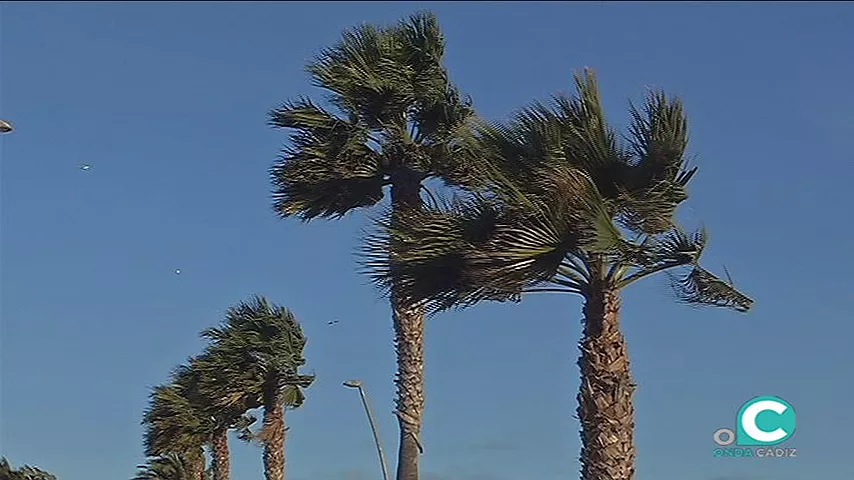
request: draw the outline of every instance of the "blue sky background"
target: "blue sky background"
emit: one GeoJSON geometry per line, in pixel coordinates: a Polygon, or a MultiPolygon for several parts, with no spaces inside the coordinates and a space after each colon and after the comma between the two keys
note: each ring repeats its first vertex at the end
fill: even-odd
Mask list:
{"type": "MultiPolygon", "coordinates": [[[[650,85],[683,97],[692,127],[690,150],[700,168],[682,216],[691,226],[702,220],[712,233],[705,264],[717,273],[725,263],[739,286],[757,300],[752,313],[691,309],[672,302],[663,277],[649,280],[625,291],[623,320],[637,383],[638,480],[788,480],[854,477],[850,454],[854,425],[850,305],[854,252],[850,219],[854,126],[854,7],[851,3],[703,4],[533,3],[12,3],[0,6],[0,117],[13,121],[17,131],[2,137],[2,288],[0,453],[17,464],[34,463],[66,480],[130,479],[142,457],[140,420],[150,386],[165,381],[170,369],[202,348],[197,332],[220,321],[227,307],[258,292],[293,309],[309,337],[308,367],[319,375],[304,408],[288,415],[287,470],[291,480],[361,480],[379,477],[370,433],[356,393],[341,386],[343,380],[360,377],[366,385],[390,459],[396,450],[397,427],[392,412],[394,362],[389,308],[366,278],[357,274],[354,254],[365,216],[309,224],[278,220],[271,214],[267,170],[287,136],[265,126],[267,110],[300,94],[316,96],[302,65],[318,50],[335,42],[344,28],[360,22],[390,22],[426,6],[437,13],[448,40],[447,64],[455,80],[485,117],[498,120],[529,101],[571,88],[571,72],[587,65],[597,70],[610,120],[625,125],[627,99],[639,100],[650,85]],[[798,413],[797,459],[713,459],[712,431],[733,426],[738,406],[755,395],[778,395],[793,404],[798,413]]],[[[434,317],[428,325],[423,480],[577,479],[579,443],[574,415],[581,302],[577,297],[540,295],[516,305],[492,304],[434,317]]],[[[261,449],[234,442],[233,479],[262,478],[261,449]]]]}

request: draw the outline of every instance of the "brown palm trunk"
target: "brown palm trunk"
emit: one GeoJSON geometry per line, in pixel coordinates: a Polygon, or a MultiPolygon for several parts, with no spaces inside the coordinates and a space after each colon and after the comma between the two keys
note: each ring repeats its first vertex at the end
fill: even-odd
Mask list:
{"type": "MultiPolygon", "coordinates": [[[[400,432],[396,480],[418,480],[419,475],[420,433],[424,403],[423,366],[423,348],[424,328],[423,313],[421,309],[410,305],[407,299],[393,288],[391,299],[395,336],[395,345],[398,367],[395,381],[397,389],[396,408],[400,432]]],[[[394,182],[392,189],[393,223],[399,215],[405,215],[408,209],[420,208],[421,204],[419,192],[421,182],[410,177],[394,182]]]]}
{"type": "Polygon", "coordinates": [[[620,301],[619,292],[609,287],[599,274],[602,267],[594,262],[591,266],[592,279],[584,308],[585,326],[580,346],[581,354],[579,362],[581,373],[581,384],[578,396],[578,414],[582,427],[581,480],[630,480],[634,478],[635,469],[634,418],[633,397],[635,386],[631,378],[625,338],[620,331],[619,318],[620,301]]]}
{"type": "Polygon", "coordinates": [[[269,382],[272,384],[265,388],[263,401],[264,405],[264,422],[262,439],[264,443],[264,471],[266,480],[284,480],[284,465],[285,461],[284,450],[285,433],[284,428],[284,407],[280,399],[280,391],[275,382],[269,382]]]}
{"type": "Polygon", "coordinates": [[[228,430],[224,428],[214,433],[211,441],[214,472],[214,480],[228,480],[229,476],[229,461],[228,430]]]}
{"type": "Polygon", "coordinates": [[[395,381],[397,388],[397,399],[396,404],[400,433],[397,472],[397,480],[417,480],[420,448],[419,439],[424,403],[423,376],[423,313],[418,309],[408,309],[394,306],[395,337],[398,371],[395,381]]]}
{"type": "Polygon", "coordinates": [[[198,457],[194,455],[191,461],[192,469],[192,475],[194,479],[199,480],[205,480],[205,460],[204,451],[200,450],[198,457]]]}

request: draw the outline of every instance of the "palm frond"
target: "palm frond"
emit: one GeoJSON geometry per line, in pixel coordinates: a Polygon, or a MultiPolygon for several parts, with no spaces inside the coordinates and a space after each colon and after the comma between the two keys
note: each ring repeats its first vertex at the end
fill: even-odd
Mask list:
{"type": "Polygon", "coordinates": [[[299,367],[305,364],[304,350],[307,340],[300,325],[291,311],[284,307],[270,302],[264,296],[255,296],[228,309],[223,325],[205,330],[200,334],[211,341],[204,353],[196,359],[192,367],[205,374],[200,388],[219,410],[226,412],[232,412],[230,426],[240,423],[240,414],[262,405],[262,397],[268,386],[281,390],[306,388],[312,384],[315,376],[298,373],[299,367]]]}
{"type": "Polygon", "coordinates": [[[449,185],[475,187],[483,185],[480,173],[477,168],[483,161],[482,150],[475,133],[476,119],[471,99],[461,97],[457,89],[450,85],[446,85],[444,95],[432,101],[419,104],[414,111],[412,120],[415,132],[413,141],[422,151],[423,164],[416,167],[422,171],[431,172],[442,179],[449,185]]]}
{"type": "Polygon", "coordinates": [[[401,53],[401,63],[410,66],[412,74],[409,80],[411,82],[414,96],[421,102],[430,103],[437,95],[441,96],[448,83],[447,75],[443,66],[443,59],[445,51],[445,39],[439,27],[436,16],[430,12],[422,11],[409,16],[406,20],[399,22],[395,30],[402,46],[401,53]]]}
{"type": "Polygon", "coordinates": [[[696,167],[688,169],[684,154],[688,143],[688,125],[681,101],[677,98],[668,99],[662,91],[649,93],[642,112],[630,104],[631,123],[630,128],[629,145],[633,156],[630,167],[625,173],[620,189],[621,211],[621,220],[626,227],[634,231],[649,234],[658,234],[673,227],[675,208],[688,197],[686,186],[696,172],[696,167]]]}
{"type": "Polygon", "coordinates": [[[198,480],[193,475],[193,470],[192,463],[182,455],[173,453],[152,457],[147,460],[146,464],[137,466],[138,471],[132,480],[198,480]]]}
{"type": "Polygon", "coordinates": [[[708,234],[705,228],[701,228],[690,234],[677,226],[665,233],[655,236],[646,236],[643,242],[626,250],[626,254],[616,260],[620,264],[626,266],[626,271],[634,270],[626,276],[613,279],[617,288],[623,288],[636,281],[656,273],[672,268],[697,264],[708,241],[708,234]]]}
{"type": "MultiPolygon", "coordinates": [[[[600,201],[594,187],[587,176],[580,170],[567,166],[554,166],[539,170],[540,176],[533,181],[526,205],[518,201],[504,205],[491,238],[483,247],[471,251],[472,263],[478,266],[485,276],[500,279],[503,290],[522,291],[550,282],[556,282],[560,266],[567,257],[577,254],[583,249],[594,245],[601,239],[591,212],[600,201]]],[[[582,289],[584,285],[573,285],[582,289]]]]}
{"type": "Polygon", "coordinates": [[[393,286],[415,302],[424,302],[429,312],[439,311],[453,306],[462,307],[484,300],[518,300],[521,293],[548,283],[555,283],[580,293],[585,283],[583,276],[569,275],[562,266],[565,258],[576,253],[586,245],[596,245],[597,226],[589,221],[591,204],[598,199],[588,178],[577,169],[556,167],[542,171],[534,186],[504,185],[506,199],[490,198],[475,194],[452,201],[440,208],[409,212],[395,223],[389,219],[379,224],[379,232],[368,236],[365,265],[376,283],[388,293],[393,286]]]}
{"type": "Polygon", "coordinates": [[[620,163],[620,158],[614,130],[608,126],[602,105],[596,76],[591,69],[585,69],[583,73],[575,73],[574,78],[577,93],[574,97],[558,96],[554,98],[555,110],[562,133],[566,160],[589,174],[602,193],[609,193],[609,183],[613,181],[612,172],[615,163],[620,163]]]}
{"type": "Polygon", "coordinates": [[[684,167],[684,153],[688,143],[688,122],[681,102],[678,98],[668,99],[663,91],[655,91],[648,95],[642,112],[630,103],[630,112],[632,119],[630,130],[630,145],[637,159],[636,167],[652,179],[675,180],[684,167]]]}
{"type": "Polygon", "coordinates": [[[208,345],[203,354],[193,360],[192,367],[198,374],[199,379],[198,390],[210,409],[225,423],[233,425],[241,422],[242,415],[245,411],[260,407],[262,403],[260,392],[263,385],[263,379],[260,372],[251,366],[249,358],[245,353],[218,344],[208,345]]]}
{"type": "Polygon", "coordinates": [[[513,293],[493,291],[489,285],[478,284],[468,255],[472,247],[482,245],[495,227],[495,205],[480,197],[467,201],[456,199],[442,201],[438,207],[412,211],[399,218],[393,229],[390,212],[375,221],[379,228],[366,236],[362,252],[362,267],[386,295],[393,292],[414,304],[422,304],[429,314],[454,306],[463,305],[486,299],[515,297],[513,293]]]}
{"type": "Polygon", "coordinates": [[[151,392],[149,405],[143,415],[142,423],[145,427],[144,444],[146,455],[155,456],[176,452],[188,455],[196,455],[207,441],[209,434],[209,426],[206,419],[191,403],[188,397],[184,395],[179,385],[173,384],[155,386],[151,392]]]}
{"type": "Polygon", "coordinates": [[[373,205],[382,199],[383,174],[381,168],[380,155],[368,146],[369,133],[357,120],[338,118],[305,98],[285,104],[270,112],[270,124],[276,127],[293,129],[290,146],[285,148],[278,162],[273,165],[270,172],[271,180],[275,188],[273,194],[274,208],[278,214],[284,217],[294,215],[306,220],[318,217],[339,217],[356,208],[373,205]]]}
{"type": "Polygon", "coordinates": [[[380,27],[364,24],[345,31],[340,42],[333,47],[324,49],[306,68],[312,77],[314,84],[333,93],[330,101],[344,111],[361,119],[371,129],[380,130],[383,125],[398,123],[404,118],[407,108],[416,98],[411,79],[414,74],[413,67],[400,61],[404,54],[404,45],[401,41],[401,37],[393,27],[380,27]]]}
{"type": "Polygon", "coordinates": [[[753,300],[737,290],[732,283],[724,281],[699,266],[694,266],[689,273],[682,277],[671,276],[671,284],[678,299],[685,303],[693,305],[705,305],[729,308],[741,312],[747,312],[753,304],[753,300]]]}

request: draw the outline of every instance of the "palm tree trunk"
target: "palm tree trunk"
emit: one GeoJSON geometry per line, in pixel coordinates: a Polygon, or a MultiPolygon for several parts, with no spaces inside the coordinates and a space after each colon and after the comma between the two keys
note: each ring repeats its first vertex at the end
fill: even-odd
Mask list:
{"type": "Polygon", "coordinates": [[[620,300],[619,292],[609,287],[597,270],[601,269],[599,262],[592,262],[591,283],[584,308],[585,324],[582,340],[580,344],[581,355],[578,363],[581,371],[581,384],[578,396],[578,416],[582,425],[581,480],[632,480],[635,472],[634,416],[633,397],[635,386],[631,378],[625,339],[620,330],[619,319],[620,300]]]}
{"type": "Polygon", "coordinates": [[[212,446],[214,473],[214,480],[228,480],[229,476],[229,461],[228,430],[225,428],[214,433],[211,442],[212,446]]]}
{"type": "Polygon", "coordinates": [[[397,356],[398,371],[395,381],[397,388],[397,397],[396,404],[400,433],[397,470],[397,480],[418,480],[418,467],[420,446],[419,439],[424,403],[423,376],[423,315],[420,309],[411,309],[394,304],[395,344],[397,356]]]}
{"type": "Polygon", "coordinates": [[[192,475],[194,479],[199,480],[205,480],[205,458],[204,451],[201,449],[198,456],[193,455],[192,466],[192,475]]]}
{"type": "Polygon", "coordinates": [[[266,480],[284,480],[284,465],[285,461],[284,450],[285,433],[284,428],[284,407],[280,399],[279,387],[275,383],[270,381],[271,385],[266,386],[263,397],[264,409],[263,441],[264,445],[264,471],[266,480]]]}
{"type": "MultiPolygon", "coordinates": [[[[423,359],[424,322],[422,309],[414,306],[393,287],[391,298],[395,336],[394,340],[397,359],[397,372],[395,380],[397,389],[396,408],[400,432],[396,480],[418,480],[419,474],[418,468],[420,449],[419,439],[424,406],[423,359]]],[[[408,177],[394,183],[392,187],[392,223],[400,215],[404,215],[407,210],[421,207],[419,192],[421,182],[408,177]]]]}

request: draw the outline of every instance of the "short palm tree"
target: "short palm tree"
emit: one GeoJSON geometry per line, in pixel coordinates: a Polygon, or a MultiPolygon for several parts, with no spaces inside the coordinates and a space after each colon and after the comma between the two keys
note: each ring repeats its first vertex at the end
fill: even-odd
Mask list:
{"type": "Polygon", "coordinates": [[[263,297],[257,296],[250,301],[242,302],[228,310],[223,326],[206,329],[202,335],[212,341],[205,354],[210,367],[219,368],[224,388],[217,390],[218,408],[232,407],[238,410],[264,406],[264,426],[260,438],[264,444],[264,464],[266,480],[284,480],[285,407],[295,408],[300,406],[305,398],[301,389],[309,386],[314,380],[313,376],[300,374],[298,369],[306,363],[303,352],[306,339],[298,322],[291,312],[285,308],[271,303],[263,297]]]}
{"type": "MultiPolygon", "coordinates": [[[[147,459],[145,464],[137,467],[138,471],[132,480],[199,480],[194,471],[196,467],[182,455],[173,453],[147,459]]],[[[204,480],[210,480],[209,477],[204,480]]]]}
{"type": "Polygon", "coordinates": [[[0,457],[0,480],[56,480],[56,477],[52,474],[38,468],[26,465],[14,470],[8,461],[5,457],[0,457]]]}
{"type": "Polygon", "coordinates": [[[180,393],[189,403],[199,421],[199,427],[210,448],[212,469],[214,480],[229,480],[230,458],[228,439],[228,431],[235,428],[240,433],[254,422],[256,418],[246,414],[247,410],[261,406],[256,404],[242,404],[230,402],[231,394],[242,387],[231,382],[236,380],[223,374],[230,366],[222,364],[217,356],[207,353],[190,359],[188,364],[180,366],[172,375],[173,383],[180,387],[180,393]]]}
{"type": "Polygon", "coordinates": [[[410,295],[437,310],[489,300],[519,300],[521,293],[541,291],[571,293],[584,297],[584,326],[580,348],[581,381],[577,411],[582,427],[582,478],[588,480],[628,480],[634,477],[635,462],[633,393],[636,387],[631,378],[625,340],[619,327],[620,290],[658,272],[682,269],[683,276],[670,276],[679,298],[689,303],[721,306],[747,312],[753,301],[700,266],[698,262],[708,239],[704,230],[686,234],[674,221],[675,208],[688,198],[686,186],[697,170],[686,166],[687,122],[680,101],[659,93],[650,94],[643,109],[631,108],[632,121],[627,141],[621,142],[605,120],[594,75],[589,71],[576,77],[577,96],[557,96],[551,106],[536,104],[522,110],[508,125],[483,126],[479,132],[484,179],[489,178],[489,187],[446,203],[444,208],[413,212],[396,225],[386,223],[398,245],[394,250],[387,239],[376,235],[370,249],[375,278],[384,287],[394,281],[410,295]],[[391,250],[391,261],[381,262],[391,250]]]}
{"type": "Polygon", "coordinates": [[[194,480],[203,480],[205,472],[204,447],[208,442],[210,437],[209,421],[192,403],[178,382],[157,386],[152,389],[149,406],[143,416],[142,422],[145,427],[144,442],[145,454],[149,457],[165,457],[171,455],[179,455],[186,463],[194,480]]]}
{"type": "MultiPolygon", "coordinates": [[[[443,61],[445,43],[435,17],[428,13],[419,13],[393,27],[360,26],[345,32],[341,41],[332,48],[325,49],[307,68],[315,84],[328,92],[331,111],[305,98],[287,103],[270,113],[270,125],[293,130],[291,144],[271,170],[275,211],[282,217],[296,216],[306,221],[320,217],[338,218],[358,208],[375,206],[383,199],[385,187],[389,187],[393,220],[422,205],[420,193],[426,179],[433,177],[454,183],[463,183],[468,179],[466,167],[458,160],[458,152],[464,148],[474,110],[450,82],[443,61]]],[[[420,429],[424,404],[423,377],[423,313],[391,285],[389,292],[392,305],[397,359],[397,414],[401,428],[397,480],[417,480],[420,429]]]]}

